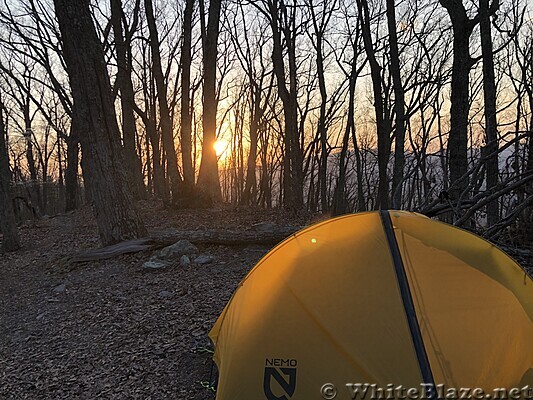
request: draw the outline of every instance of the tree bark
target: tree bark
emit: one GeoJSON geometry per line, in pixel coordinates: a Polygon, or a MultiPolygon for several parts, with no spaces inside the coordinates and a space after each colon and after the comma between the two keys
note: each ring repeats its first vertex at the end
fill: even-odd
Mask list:
{"type": "Polygon", "coordinates": [[[116,118],[113,99],[102,46],[99,40],[91,17],[89,0],[54,0],[55,12],[61,33],[64,56],[74,101],[74,118],[78,118],[80,130],[84,133],[81,137],[84,176],[88,181],[99,233],[102,244],[107,245],[125,240],[145,236],[146,230],[137,212],[129,189],[124,166],[123,150],[120,141],[120,134],[116,118]]]}
{"type": "Polygon", "coordinates": [[[367,0],[357,0],[358,7],[361,20],[363,41],[370,67],[374,98],[374,107],[376,119],[378,148],[378,172],[379,176],[378,191],[376,206],[380,209],[389,209],[389,186],[387,169],[390,156],[390,122],[385,115],[384,105],[382,92],[381,67],[377,61],[372,41],[370,26],[370,18],[367,0]]]}
{"type": "Polygon", "coordinates": [[[14,251],[20,248],[21,244],[17,229],[10,188],[11,180],[11,174],[7,150],[6,139],[6,132],[3,113],[4,108],[3,104],[0,104],[0,230],[3,234],[2,247],[3,251],[14,251]]]}
{"type": "Polygon", "coordinates": [[[151,117],[147,119],[145,126],[148,140],[150,141],[152,149],[152,161],[154,181],[154,190],[155,194],[161,197],[164,203],[168,203],[169,193],[168,186],[165,179],[163,162],[161,153],[160,140],[157,130],[155,113],[151,117]]]}
{"type": "Polygon", "coordinates": [[[110,0],[111,16],[117,60],[117,75],[116,82],[121,94],[120,100],[122,115],[122,132],[126,170],[131,184],[131,189],[135,199],[143,198],[145,189],[141,169],[141,164],[136,149],[136,124],[133,107],[134,97],[134,92],[131,77],[131,69],[128,60],[128,48],[129,44],[125,41],[122,24],[122,15],[123,13],[121,0],[110,0]]]}
{"type": "MultiPolygon", "coordinates": [[[[533,113],[530,113],[528,135],[528,156],[526,166],[526,172],[533,174],[533,113]]],[[[533,241],[533,207],[529,206],[523,213],[524,224],[526,227],[526,240],[533,241]]],[[[529,59],[525,61],[531,77],[533,77],[533,40],[530,39],[530,49],[528,53],[529,59]]],[[[526,85],[526,89],[528,96],[528,101],[531,109],[533,106],[533,84],[531,79],[529,82],[524,82],[526,85]]],[[[525,188],[526,193],[529,195],[533,195],[533,182],[530,182],[525,188]]],[[[523,77],[527,76],[525,73],[523,77]]]]}
{"type": "Polygon", "coordinates": [[[150,42],[152,61],[152,71],[156,83],[157,95],[159,106],[160,122],[164,152],[167,162],[167,170],[170,180],[170,185],[172,193],[172,198],[176,199],[179,194],[180,186],[182,182],[179,173],[176,153],[174,144],[173,127],[167,97],[167,88],[162,69],[158,34],[155,20],[152,0],[146,0],[144,1],[148,27],[150,34],[150,42]]]}
{"type": "Polygon", "coordinates": [[[152,166],[151,170],[153,174],[152,178],[153,192],[162,199],[165,205],[169,205],[170,194],[164,171],[164,160],[162,160],[162,151],[160,145],[160,136],[157,127],[156,116],[157,101],[153,95],[156,91],[152,78],[147,76],[147,71],[143,71],[142,78],[144,101],[144,112],[134,103],[134,110],[142,120],[145,127],[145,140],[151,147],[152,151],[151,158],[152,166]]]}
{"type": "Polygon", "coordinates": [[[288,25],[290,20],[295,25],[294,15],[287,15],[287,8],[283,2],[276,0],[268,0],[268,7],[269,18],[273,37],[273,47],[272,60],[277,82],[278,92],[283,104],[285,129],[284,136],[283,181],[283,202],[286,207],[293,210],[300,210],[303,206],[303,157],[298,130],[297,95],[296,79],[297,73],[295,42],[295,31],[288,25]],[[283,55],[282,30],[287,48],[289,63],[289,89],[286,85],[285,65],[283,55]],[[280,26],[279,21],[284,21],[284,26],[280,26]]]}
{"type": "MultiPolygon", "coordinates": [[[[318,125],[318,134],[320,142],[319,184],[320,196],[320,203],[322,212],[328,211],[329,207],[327,196],[327,175],[328,149],[328,143],[326,123],[326,108],[328,99],[324,67],[323,39],[326,22],[332,14],[326,10],[326,3],[324,0],[320,25],[314,9],[313,1],[309,0],[309,6],[311,13],[312,21],[316,38],[313,44],[316,52],[317,74],[318,79],[320,96],[321,98],[318,125]]],[[[335,7],[333,2],[332,7],[335,7]]]]}
{"type": "Polygon", "coordinates": [[[261,106],[261,89],[258,85],[254,85],[251,77],[250,81],[252,93],[253,113],[250,125],[250,146],[248,155],[245,187],[242,194],[242,204],[249,205],[255,203],[257,191],[256,166],[258,140],[259,126],[264,110],[261,106]]]}
{"type": "Polygon", "coordinates": [[[215,149],[216,135],[216,119],[218,102],[216,92],[216,80],[217,50],[221,5],[221,0],[211,0],[208,13],[208,21],[205,35],[203,57],[203,79],[204,83],[203,88],[203,134],[202,153],[198,179],[197,183],[200,190],[212,201],[220,201],[222,197],[218,173],[218,162],[215,149]]]}
{"type": "Polygon", "coordinates": [[[468,165],[467,151],[468,145],[468,119],[470,106],[469,99],[469,74],[474,62],[470,55],[469,42],[474,28],[477,23],[474,19],[469,19],[461,0],[440,0],[440,4],[446,9],[451,19],[453,30],[453,56],[451,90],[450,125],[450,130],[448,140],[448,165],[450,184],[454,186],[450,189],[449,194],[453,201],[458,202],[468,185],[468,179],[459,180],[467,173],[468,165]]]}
{"type": "Polygon", "coordinates": [[[68,212],[76,209],[78,205],[78,180],[79,158],[79,142],[77,138],[77,133],[75,129],[76,122],[73,119],[71,123],[71,132],[68,138],[66,138],[67,148],[67,165],[65,173],[65,211],[68,212]]]}
{"type": "Polygon", "coordinates": [[[359,36],[357,35],[353,46],[354,56],[352,63],[350,73],[348,77],[349,83],[349,88],[348,111],[347,120],[340,157],[339,177],[337,182],[332,210],[332,215],[341,215],[348,212],[348,204],[346,192],[346,185],[347,155],[350,135],[352,138],[354,149],[353,149],[356,161],[357,191],[357,200],[356,211],[366,211],[363,187],[362,167],[360,153],[355,127],[355,92],[357,80],[362,67],[358,70],[357,63],[358,54],[357,45],[359,36]]]}
{"type": "Polygon", "coordinates": [[[207,245],[238,246],[258,245],[273,246],[277,244],[301,229],[303,227],[289,226],[280,226],[273,230],[265,232],[252,231],[238,231],[215,229],[204,231],[184,231],[170,230],[154,233],[149,237],[126,241],[110,246],[81,252],[66,260],[68,262],[85,262],[106,259],[125,254],[146,251],[151,251],[169,246],[181,240],[187,240],[194,244],[207,245]]]}
{"type": "Polygon", "coordinates": [[[181,66],[182,70],[181,75],[181,147],[184,185],[184,189],[189,195],[195,185],[195,175],[192,160],[192,140],[191,135],[192,129],[191,125],[192,121],[190,98],[190,86],[191,64],[192,58],[191,53],[192,31],[192,21],[194,6],[194,0],[186,0],[184,13],[183,32],[183,40],[181,56],[181,66]]]}
{"type": "Polygon", "coordinates": [[[394,91],[395,129],[394,133],[395,139],[394,164],[392,188],[392,207],[399,210],[402,206],[402,183],[404,175],[405,156],[404,154],[405,132],[405,96],[404,89],[401,78],[397,31],[396,25],[395,4],[395,0],[387,0],[387,18],[389,35],[390,55],[390,72],[392,76],[394,91]]]}
{"type": "MultiPolygon", "coordinates": [[[[490,15],[497,10],[489,8],[489,0],[480,0],[479,5],[480,29],[482,53],[483,65],[483,83],[484,97],[485,119],[485,138],[486,142],[485,149],[486,154],[494,154],[486,161],[486,180],[487,190],[492,190],[498,183],[498,175],[499,171],[498,162],[498,135],[497,128],[496,91],[492,39],[490,15]]],[[[499,220],[499,204],[497,199],[487,205],[487,222],[489,226],[495,225],[499,220]]],[[[494,0],[493,3],[498,8],[498,0],[494,0]]]]}
{"type": "Polygon", "coordinates": [[[28,169],[30,173],[29,192],[31,196],[30,202],[37,208],[38,212],[36,216],[42,215],[45,211],[43,208],[42,198],[39,186],[37,168],[36,170],[33,148],[33,140],[32,119],[30,116],[30,98],[28,94],[23,101],[23,110],[25,128],[24,135],[26,142],[26,158],[28,169]]]}

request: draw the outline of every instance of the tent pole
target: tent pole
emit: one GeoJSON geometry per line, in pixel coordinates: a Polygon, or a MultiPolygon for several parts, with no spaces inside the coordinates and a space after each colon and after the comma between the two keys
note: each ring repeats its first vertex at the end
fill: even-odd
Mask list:
{"type": "Polygon", "coordinates": [[[431,368],[422,336],[409,284],[404,265],[396,238],[392,222],[389,211],[385,210],[380,210],[380,215],[383,227],[386,235],[389,248],[392,258],[406,316],[416,354],[424,384],[428,385],[434,392],[428,392],[429,398],[436,398],[435,384],[431,368]]]}

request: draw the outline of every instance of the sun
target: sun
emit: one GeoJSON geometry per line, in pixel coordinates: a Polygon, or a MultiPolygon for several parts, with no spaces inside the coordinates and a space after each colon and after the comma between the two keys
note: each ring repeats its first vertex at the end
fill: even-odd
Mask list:
{"type": "Polygon", "coordinates": [[[221,158],[225,158],[227,153],[229,149],[229,143],[227,140],[223,139],[217,139],[213,145],[213,147],[216,153],[217,157],[221,158]]]}

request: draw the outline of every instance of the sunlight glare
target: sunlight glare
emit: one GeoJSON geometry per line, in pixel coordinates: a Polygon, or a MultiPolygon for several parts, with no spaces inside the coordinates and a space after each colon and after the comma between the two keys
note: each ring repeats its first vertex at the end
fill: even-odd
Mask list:
{"type": "Polygon", "coordinates": [[[214,143],[213,147],[215,150],[217,157],[223,157],[226,152],[228,151],[229,147],[229,142],[223,139],[219,139],[214,143]]]}

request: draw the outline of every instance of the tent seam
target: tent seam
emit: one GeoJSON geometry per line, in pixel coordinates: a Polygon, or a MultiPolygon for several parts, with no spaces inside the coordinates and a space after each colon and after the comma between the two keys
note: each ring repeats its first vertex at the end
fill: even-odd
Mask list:
{"type": "Polygon", "coordinates": [[[392,259],[406,317],[412,341],[415,351],[421,374],[425,384],[429,384],[434,388],[435,384],[429,360],[421,333],[420,327],[406,273],[402,258],[395,235],[394,230],[389,212],[385,210],[379,210],[380,215],[387,242],[392,259]]]}

